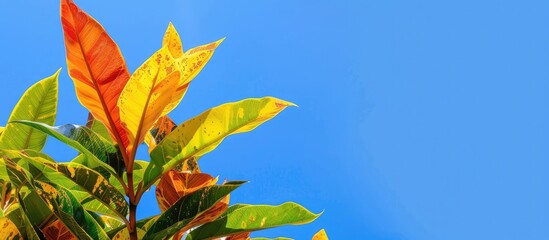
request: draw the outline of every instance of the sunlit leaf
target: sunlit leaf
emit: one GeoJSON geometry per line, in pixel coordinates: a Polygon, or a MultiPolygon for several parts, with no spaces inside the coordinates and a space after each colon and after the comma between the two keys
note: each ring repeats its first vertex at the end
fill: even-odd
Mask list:
{"type": "Polygon", "coordinates": [[[123,148],[127,146],[128,140],[120,121],[120,112],[117,103],[119,96],[130,77],[125,61],[118,47],[98,22],[74,4],[72,0],[61,0],[61,15],[66,51],[66,57],[69,73],[74,82],[77,96],[81,104],[89,110],[95,118],[102,122],[108,128],[112,138],[123,148]]]}
{"type": "Polygon", "coordinates": [[[157,120],[161,117],[166,105],[172,101],[173,91],[180,80],[181,73],[177,64],[167,48],[161,48],[140,66],[133,74],[120,95],[118,102],[122,124],[127,131],[127,136],[129,140],[128,149],[131,158],[133,158],[136,148],[143,140],[145,135],[152,127],[157,120]]]}
{"type": "Polygon", "coordinates": [[[239,205],[231,206],[224,215],[214,221],[205,224],[191,231],[186,240],[208,239],[212,239],[241,233],[254,231],[287,225],[295,225],[308,223],[316,219],[321,214],[315,214],[295,203],[288,202],[278,206],[256,205],[239,205]]]}
{"type": "Polygon", "coordinates": [[[105,125],[101,122],[94,118],[92,114],[90,112],[88,115],[88,119],[86,123],[86,127],[87,127],[100,136],[111,143],[114,143],[112,139],[111,138],[109,131],[105,125]]]}
{"type": "Polygon", "coordinates": [[[170,23],[164,36],[163,46],[169,48],[170,52],[177,60],[180,66],[182,77],[176,88],[174,90],[174,96],[172,101],[166,107],[162,115],[165,115],[177,106],[183,98],[188,88],[191,81],[196,77],[213,55],[214,51],[221,43],[225,39],[221,39],[215,42],[193,48],[183,53],[182,43],[177,32],[172,24],[170,23]]]}
{"type": "Polygon", "coordinates": [[[182,172],[172,170],[163,175],[156,187],[156,196],[159,207],[162,212],[165,211],[182,197],[191,193],[199,189],[204,187],[213,185],[217,182],[217,178],[213,178],[213,177],[207,174],[203,173],[194,174],[182,172]]]}
{"type": "MultiPolygon", "coordinates": [[[[39,240],[40,238],[39,234],[36,229],[34,229],[28,217],[29,217],[24,211],[19,203],[13,203],[6,212],[5,217],[11,220],[17,227],[19,231],[23,237],[23,239],[34,240],[39,240]]],[[[30,217],[32,217],[35,215],[31,215],[30,217]]]]}
{"type": "Polygon", "coordinates": [[[56,216],[67,228],[71,233],[79,239],[109,239],[107,235],[89,213],[83,209],[74,196],[68,191],[62,188],[53,186],[43,182],[35,181],[35,185],[38,193],[48,204],[56,216]]]}
{"type": "Polygon", "coordinates": [[[51,125],[55,123],[57,109],[58,91],[58,81],[59,69],[55,74],[36,83],[27,90],[21,98],[13,110],[8,121],[9,123],[5,128],[3,132],[0,136],[0,148],[5,149],[17,149],[15,150],[30,149],[40,151],[43,147],[46,141],[47,135],[41,132],[33,130],[31,127],[10,123],[17,120],[28,120],[40,122],[51,125]]]}
{"type": "Polygon", "coordinates": [[[0,217],[0,236],[2,236],[2,239],[10,240],[13,239],[23,239],[23,237],[19,231],[16,224],[11,221],[10,219],[6,217],[2,217],[1,219],[0,217]]]}
{"type": "Polygon", "coordinates": [[[196,158],[201,156],[216,148],[223,140],[227,136],[252,130],[264,122],[272,118],[288,106],[294,106],[294,104],[278,99],[270,97],[249,99],[236,102],[224,104],[206,111],[180,125],[163,139],[151,153],[151,161],[145,172],[144,179],[144,189],[148,189],[162,174],[172,169],[186,159],[196,158]]]}
{"type": "Polygon", "coordinates": [[[103,215],[99,218],[101,218],[105,224],[104,230],[107,232],[109,231],[117,228],[124,225],[124,222],[119,219],[108,216],[103,215]]]}
{"type": "Polygon", "coordinates": [[[185,231],[193,226],[188,226],[194,219],[214,206],[232,191],[244,183],[245,182],[229,182],[222,185],[215,185],[202,188],[192,193],[181,198],[172,206],[164,212],[148,230],[143,239],[163,239],[171,236],[181,231],[185,231]]]}
{"type": "Polygon", "coordinates": [[[110,173],[116,175],[121,173],[124,167],[124,165],[120,151],[118,147],[111,144],[106,140],[86,127],[78,125],[70,124],[54,127],[41,123],[22,120],[15,123],[17,123],[26,125],[45,133],[63,142],[77,150],[86,156],[88,158],[83,158],[81,163],[100,172],[104,175],[110,173]]]}
{"type": "Polygon", "coordinates": [[[323,229],[322,229],[316,233],[312,238],[312,240],[328,240],[328,237],[325,230],[323,229]]]}

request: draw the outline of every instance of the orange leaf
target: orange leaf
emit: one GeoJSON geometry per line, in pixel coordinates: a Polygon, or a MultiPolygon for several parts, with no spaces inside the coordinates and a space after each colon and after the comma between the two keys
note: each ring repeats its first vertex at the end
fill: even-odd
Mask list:
{"type": "Polygon", "coordinates": [[[75,240],[78,239],[74,236],[72,234],[68,229],[61,221],[57,220],[43,228],[42,232],[47,240],[75,240]]]}
{"type": "Polygon", "coordinates": [[[203,173],[192,173],[178,172],[173,169],[162,176],[156,188],[156,193],[158,204],[162,212],[165,211],[182,197],[191,193],[203,187],[214,185],[218,180],[207,174],[203,173]]]}
{"type": "Polygon", "coordinates": [[[125,61],[118,47],[98,22],[75,5],[72,0],[61,0],[61,17],[64,35],[66,51],[66,56],[69,73],[75,84],[76,93],[80,103],[90,111],[96,119],[105,124],[112,138],[120,145],[125,148],[129,144],[125,131],[120,122],[120,115],[117,103],[120,94],[130,77],[125,61]]]}

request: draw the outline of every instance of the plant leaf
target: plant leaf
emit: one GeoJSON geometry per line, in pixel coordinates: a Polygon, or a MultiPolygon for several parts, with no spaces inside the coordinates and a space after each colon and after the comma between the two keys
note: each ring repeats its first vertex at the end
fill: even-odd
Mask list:
{"type": "Polygon", "coordinates": [[[124,166],[121,153],[118,147],[111,144],[106,140],[88,128],[83,126],[70,124],[54,127],[41,123],[22,120],[14,122],[29,126],[47,134],[74,148],[86,156],[80,163],[93,169],[97,170],[108,178],[108,174],[119,175],[123,172],[124,166]],[[87,160],[90,162],[85,162],[87,160]]]}
{"type": "Polygon", "coordinates": [[[224,39],[224,38],[212,43],[193,48],[183,54],[182,44],[179,35],[173,25],[170,23],[164,36],[163,47],[169,48],[171,54],[176,58],[180,65],[182,76],[181,80],[178,84],[174,91],[174,95],[173,99],[166,107],[162,115],[165,115],[174,109],[180,102],[183,98],[188,88],[190,83],[198,74],[212,57],[215,50],[221,43],[224,39]]]}
{"type": "Polygon", "coordinates": [[[9,240],[14,239],[23,239],[23,237],[19,231],[16,224],[6,217],[2,217],[1,219],[0,217],[0,237],[1,235],[3,239],[9,240]]]}
{"type": "MultiPolygon", "coordinates": [[[[9,210],[5,216],[5,217],[9,219],[16,225],[24,239],[35,240],[39,240],[40,238],[36,230],[33,226],[19,203],[15,203],[9,206],[9,210]]],[[[1,233],[0,236],[4,236],[1,233]]]]}
{"type": "Polygon", "coordinates": [[[157,120],[161,117],[166,105],[172,100],[173,91],[176,87],[179,81],[181,76],[178,65],[169,52],[169,48],[161,48],[142,64],[133,74],[120,95],[118,102],[122,124],[126,130],[129,141],[127,151],[131,154],[130,159],[133,159],[137,147],[143,140],[145,135],[152,127],[157,120]]]}
{"type": "Polygon", "coordinates": [[[203,173],[190,174],[192,173],[179,172],[172,170],[162,176],[156,188],[156,196],[159,207],[162,213],[170,207],[182,197],[191,193],[199,189],[204,187],[213,185],[217,183],[217,179],[207,174],[203,173]]]}
{"type": "Polygon", "coordinates": [[[74,4],[72,0],[61,0],[61,15],[66,51],[66,57],[69,73],[74,82],[77,96],[81,104],[89,110],[97,120],[101,121],[108,128],[112,138],[124,149],[129,142],[120,121],[120,113],[117,103],[119,96],[130,77],[125,61],[118,47],[98,22],[74,4]]]}
{"type": "Polygon", "coordinates": [[[171,236],[181,231],[185,231],[192,227],[189,223],[213,207],[226,196],[231,192],[243,184],[245,182],[229,182],[223,185],[215,185],[202,188],[192,193],[181,198],[172,206],[164,212],[148,230],[143,239],[163,239],[171,236]]]}
{"type": "Polygon", "coordinates": [[[160,118],[159,118],[148,133],[145,136],[144,142],[146,143],[149,148],[149,152],[150,152],[156,147],[157,143],[161,142],[163,138],[173,131],[177,126],[168,116],[164,116],[160,118]]]}
{"type": "Polygon", "coordinates": [[[258,205],[236,205],[229,208],[224,216],[222,216],[216,220],[205,224],[191,231],[186,240],[199,239],[212,239],[235,234],[260,230],[286,225],[293,225],[304,224],[314,221],[320,214],[314,214],[296,203],[288,202],[278,206],[258,205]]]}
{"type": "Polygon", "coordinates": [[[109,131],[105,125],[101,122],[94,118],[92,114],[90,112],[88,115],[88,119],[86,123],[86,127],[87,127],[97,134],[102,137],[109,142],[113,144],[115,144],[111,138],[109,131]]]}
{"type": "Polygon", "coordinates": [[[9,123],[0,136],[0,148],[17,150],[28,149],[39,151],[44,147],[46,141],[47,135],[41,132],[34,131],[31,127],[11,124],[11,122],[18,120],[30,120],[52,125],[54,124],[57,110],[58,90],[58,77],[60,69],[55,74],[38,82],[29,88],[23,95],[13,110],[8,121],[9,123]]]}
{"type": "Polygon", "coordinates": [[[73,240],[78,240],[60,220],[56,220],[48,225],[42,229],[42,231],[46,239],[54,239],[73,240]]]}
{"type": "Polygon", "coordinates": [[[312,240],[328,240],[328,237],[326,233],[325,229],[322,229],[316,233],[312,238],[312,240]]]}
{"type": "Polygon", "coordinates": [[[105,240],[109,239],[106,234],[99,225],[89,213],[83,209],[74,196],[68,191],[60,187],[55,186],[39,181],[34,181],[35,187],[38,193],[48,204],[56,216],[67,228],[75,236],[79,239],[100,239],[105,240]]]}
{"type": "Polygon", "coordinates": [[[151,153],[151,161],[145,172],[143,183],[144,189],[148,189],[161,175],[172,169],[186,159],[197,158],[216,148],[223,140],[227,136],[252,130],[264,122],[272,118],[288,106],[295,106],[295,104],[271,97],[248,99],[239,102],[227,103],[206,111],[180,125],[163,139],[151,153]]]}

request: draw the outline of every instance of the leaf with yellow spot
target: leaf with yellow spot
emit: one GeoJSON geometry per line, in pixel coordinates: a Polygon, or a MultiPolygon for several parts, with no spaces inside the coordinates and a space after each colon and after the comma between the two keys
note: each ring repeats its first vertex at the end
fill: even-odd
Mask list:
{"type": "Polygon", "coordinates": [[[191,231],[186,240],[199,239],[210,239],[248,232],[261,230],[276,227],[287,225],[297,225],[309,223],[317,218],[322,214],[315,214],[295,203],[289,202],[278,206],[258,205],[243,205],[239,204],[231,206],[222,216],[211,222],[205,224],[191,231]]]}
{"type": "Polygon", "coordinates": [[[72,0],[61,0],[61,18],[65,42],[67,63],[69,74],[74,82],[77,96],[80,103],[90,111],[96,119],[105,124],[112,138],[123,148],[127,146],[128,140],[120,121],[120,112],[117,104],[120,94],[130,77],[125,61],[117,45],[98,22],[74,4],[72,0]]]}
{"type": "Polygon", "coordinates": [[[164,47],[155,53],[138,68],[131,77],[121,94],[118,103],[122,123],[127,132],[129,142],[127,150],[130,154],[130,159],[134,158],[137,147],[143,140],[146,133],[152,128],[154,124],[163,114],[166,105],[172,101],[173,91],[180,80],[180,76],[179,65],[171,55],[167,47],[164,47]]]}
{"type": "Polygon", "coordinates": [[[39,122],[50,125],[54,125],[57,111],[58,91],[58,81],[59,69],[55,74],[38,82],[29,88],[23,95],[13,110],[8,120],[9,124],[5,128],[0,136],[0,148],[5,149],[12,149],[17,150],[30,149],[38,151],[42,150],[46,141],[47,135],[28,126],[17,125],[10,122],[21,120],[30,120],[39,122]]]}
{"type": "Polygon", "coordinates": [[[289,106],[295,106],[295,104],[272,97],[246,99],[238,102],[228,103],[219,106],[206,111],[180,125],[164,138],[150,154],[151,161],[145,172],[143,183],[144,189],[148,189],[161,175],[172,169],[185,160],[192,158],[197,158],[213,150],[222,142],[224,138],[230,135],[250,131],[272,118],[289,106]]]}
{"type": "Polygon", "coordinates": [[[173,25],[170,23],[164,36],[163,46],[169,48],[171,53],[177,60],[180,65],[182,76],[181,80],[175,89],[174,94],[173,101],[169,103],[164,111],[163,115],[165,115],[174,109],[180,102],[183,98],[188,88],[191,81],[197,76],[214,54],[215,49],[220,45],[224,38],[212,43],[207,44],[193,48],[183,53],[182,44],[179,35],[173,25]]]}
{"type": "Polygon", "coordinates": [[[312,240],[328,240],[328,237],[326,233],[325,229],[322,229],[316,233],[313,237],[312,240]]]}
{"type": "Polygon", "coordinates": [[[179,232],[188,230],[192,227],[191,223],[196,219],[216,205],[219,202],[224,200],[226,196],[245,182],[239,181],[235,181],[231,182],[228,182],[222,185],[214,185],[201,188],[189,194],[182,197],[163,213],[150,227],[143,239],[158,240],[168,238],[179,232]]]}
{"type": "MultiPolygon", "coordinates": [[[[127,228],[123,228],[122,230],[118,231],[115,236],[110,239],[112,240],[128,240],[130,239],[129,232],[127,228]]],[[[144,230],[137,228],[137,233],[138,239],[143,239],[143,237],[146,233],[144,230]]]]}
{"type": "Polygon", "coordinates": [[[3,218],[0,218],[0,236],[2,236],[2,239],[10,240],[13,239],[23,239],[23,238],[16,225],[9,219],[5,217],[1,217],[3,218]]]}

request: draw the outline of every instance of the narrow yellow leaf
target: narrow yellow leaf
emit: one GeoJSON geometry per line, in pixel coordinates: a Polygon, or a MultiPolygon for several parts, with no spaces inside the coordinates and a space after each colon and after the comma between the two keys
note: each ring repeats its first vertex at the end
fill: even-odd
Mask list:
{"type": "Polygon", "coordinates": [[[172,23],[170,22],[164,36],[162,45],[163,47],[167,47],[174,58],[180,58],[183,54],[183,49],[179,34],[178,33],[172,23]]]}
{"type": "Polygon", "coordinates": [[[165,115],[174,109],[180,102],[183,98],[188,88],[190,83],[198,74],[212,57],[215,50],[221,43],[224,39],[224,38],[212,43],[193,48],[183,53],[182,43],[178,34],[174,26],[170,23],[164,36],[163,47],[167,47],[174,58],[176,58],[180,65],[182,76],[181,80],[175,90],[173,101],[165,108],[163,115],[165,115]]]}
{"type": "Polygon", "coordinates": [[[167,47],[164,47],[155,53],[138,68],[130,78],[119,98],[118,104],[122,124],[126,130],[129,139],[128,152],[131,154],[130,159],[134,157],[136,148],[143,140],[145,135],[154,124],[162,115],[166,106],[172,101],[173,92],[180,80],[181,75],[178,64],[171,55],[167,47]]]}

